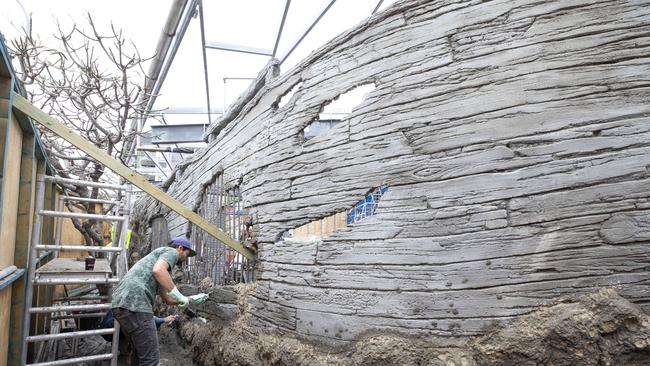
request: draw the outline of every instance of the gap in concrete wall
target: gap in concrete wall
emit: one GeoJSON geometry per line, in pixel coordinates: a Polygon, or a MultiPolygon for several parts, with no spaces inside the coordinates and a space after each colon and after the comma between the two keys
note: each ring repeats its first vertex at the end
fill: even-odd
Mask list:
{"type": "Polygon", "coordinates": [[[287,105],[292,98],[293,96],[302,85],[301,81],[292,86],[289,90],[282,95],[277,102],[277,106],[278,108],[282,108],[287,105]]]}
{"type": "Polygon", "coordinates": [[[281,238],[294,238],[298,239],[317,238],[322,238],[340,229],[374,215],[382,196],[388,190],[388,186],[384,185],[374,189],[363,198],[356,203],[352,208],[330,215],[289,230],[281,238]]]}
{"type": "MultiPolygon", "coordinates": [[[[189,225],[190,237],[195,246],[197,256],[189,258],[187,266],[188,279],[190,283],[197,284],[209,277],[213,285],[230,285],[238,283],[254,281],[253,263],[231,248],[194,225],[189,225]]],[[[212,177],[209,183],[204,185],[195,211],[211,223],[217,226],[233,239],[245,245],[250,245],[252,238],[251,228],[252,226],[248,210],[243,204],[241,191],[238,185],[229,185],[224,180],[224,173],[220,172],[212,177]]]]}
{"type": "Polygon", "coordinates": [[[366,197],[355,204],[352,208],[347,211],[347,215],[346,220],[348,224],[352,224],[359,221],[363,219],[374,215],[382,196],[386,193],[388,189],[388,185],[382,185],[369,193],[366,197]]]}
{"type": "Polygon", "coordinates": [[[352,111],[364,101],[369,93],[373,91],[376,87],[374,83],[360,85],[338,96],[328,103],[324,105],[316,119],[314,120],[303,129],[303,136],[305,142],[316,136],[322,135],[342,121],[348,118],[352,111]]]}

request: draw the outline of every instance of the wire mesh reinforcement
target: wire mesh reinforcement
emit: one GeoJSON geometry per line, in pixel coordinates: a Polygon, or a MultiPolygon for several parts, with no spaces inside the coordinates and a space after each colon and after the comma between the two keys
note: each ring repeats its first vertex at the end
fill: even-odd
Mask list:
{"type": "Polygon", "coordinates": [[[361,220],[367,217],[373,216],[378,205],[384,193],[388,190],[388,186],[384,185],[377,188],[370,193],[363,199],[356,203],[352,208],[347,211],[347,225],[352,224],[361,220]]]}
{"type": "MultiPolygon", "coordinates": [[[[227,285],[254,281],[254,273],[252,264],[248,259],[199,228],[193,225],[191,232],[191,239],[196,247],[197,256],[189,258],[188,265],[189,283],[197,283],[209,277],[215,285],[227,285]]],[[[204,191],[198,213],[212,223],[216,225],[231,237],[241,242],[247,241],[250,234],[250,222],[248,214],[248,209],[244,208],[239,187],[228,188],[224,187],[223,175],[219,175],[204,191]]]]}

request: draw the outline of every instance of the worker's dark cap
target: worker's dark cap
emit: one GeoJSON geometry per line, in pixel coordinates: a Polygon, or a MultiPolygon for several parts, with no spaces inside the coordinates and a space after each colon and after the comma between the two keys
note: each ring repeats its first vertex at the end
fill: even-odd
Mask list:
{"type": "Polygon", "coordinates": [[[172,239],[169,245],[175,248],[180,246],[190,250],[190,254],[187,256],[191,257],[196,255],[196,252],[194,251],[192,243],[187,239],[184,237],[177,237],[173,239],[172,239]]]}

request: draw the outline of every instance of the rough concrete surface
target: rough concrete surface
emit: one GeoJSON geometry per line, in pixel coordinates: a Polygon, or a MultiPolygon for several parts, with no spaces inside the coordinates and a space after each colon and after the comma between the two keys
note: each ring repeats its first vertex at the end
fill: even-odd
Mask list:
{"type": "Polygon", "coordinates": [[[446,340],[435,337],[415,337],[397,333],[370,333],[343,347],[327,347],[300,340],[291,335],[280,332],[256,333],[249,323],[251,319],[245,299],[246,294],[241,294],[240,315],[225,322],[221,319],[210,320],[209,315],[199,310],[199,314],[208,316],[207,323],[198,318],[182,320],[178,335],[199,365],[365,365],[369,366],[408,365],[444,365],[453,366],[498,365],[647,365],[650,360],[650,317],[636,306],[618,295],[615,289],[609,288],[577,298],[565,298],[520,318],[506,327],[495,327],[482,336],[466,340],[463,344],[445,345],[446,340]]]}
{"type": "Polygon", "coordinates": [[[192,360],[192,354],[185,346],[177,335],[175,327],[173,326],[163,325],[158,332],[160,348],[160,366],[192,366],[196,364],[192,360]]]}
{"type": "MultiPolygon", "coordinates": [[[[294,68],[281,74],[273,61],[253,85],[210,130],[208,147],[180,165],[166,185],[168,192],[190,208],[198,207],[204,189],[219,177],[230,187],[238,187],[252,223],[252,244],[257,250],[257,281],[249,299],[252,335],[280,332],[288,339],[306,339],[320,346],[350,347],[368,334],[404,334],[410,337],[440,337],[445,347],[485,333],[495,325],[512,323],[562,296],[580,296],[614,285],[621,296],[643,309],[650,310],[650,179],[648,167],[650,152],[650,2],[642,0],[494,0],[404,0],[397,3],[327,43],[294,68]],[[374,215],[325,236],[307,240],[283,239],[284,233],[350,208],[375,188],[388,186],[374,215]],[[327,104],[355,86],[373,84],[376,88],[336,126],[306,141],[304,131],[327,104]],[[278,103],[294,86],[298,86],[286,105],[278,103]]],[[[150,222],[163,217],[172,236],[188,233],[187,221],[148,197],[138,202],[131,217],[145,243],[151,235],[150,222]]],[[[276,358],[274,348],[263,351],[276,358]]]]}
{"type": "Polygon", "coordinates": [[[494,331],[472,343],[472,348],[478,365],[497,365],[501,364],[518,365],[647,365],[650,361],[650,317],[637,307],[618,295],[614,289],[606,289],[581,297],[578,301],[570,300],[562,301],[552,306],[543,308],[510,324],[502,330],[494,331]]]}

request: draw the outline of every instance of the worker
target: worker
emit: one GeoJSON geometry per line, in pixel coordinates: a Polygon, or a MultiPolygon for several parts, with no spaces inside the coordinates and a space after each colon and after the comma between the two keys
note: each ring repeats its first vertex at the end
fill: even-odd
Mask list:
{"type": "MultiPolygon", "coordinates": [[[[109,235],[110,240],[108,244],[104,245],[107,247],[111,247],[113,245],[115,234],[115,225],[114,223],[111,227],[109,232],[110,236],[109,235]]],[[[127,234],[125,240],[125,246],[127,250],[129,249],[131,240],[132,233],[132,229],[127,229],[127,234]]]]}
{"type": "Polygon", "coordinates": [[[127,272],[114,291],[112,299],[112,308],[114,316],[132,347],[131,366],[154,366],[159,364],[159,350],[157,330],[153,318],[153,306],[157,292],[165,303],[185,308],[191,304],[201,304],[207,300],[208,295],[203,293],[187,297],[181,294],[175,285],[171,276],[171,271],[174,266],[182,263],[189,257],[196,255],[189,240],[183,237],[177,237],[170,242],[169,246],[156,249],[140,260],[127,272]]]}

